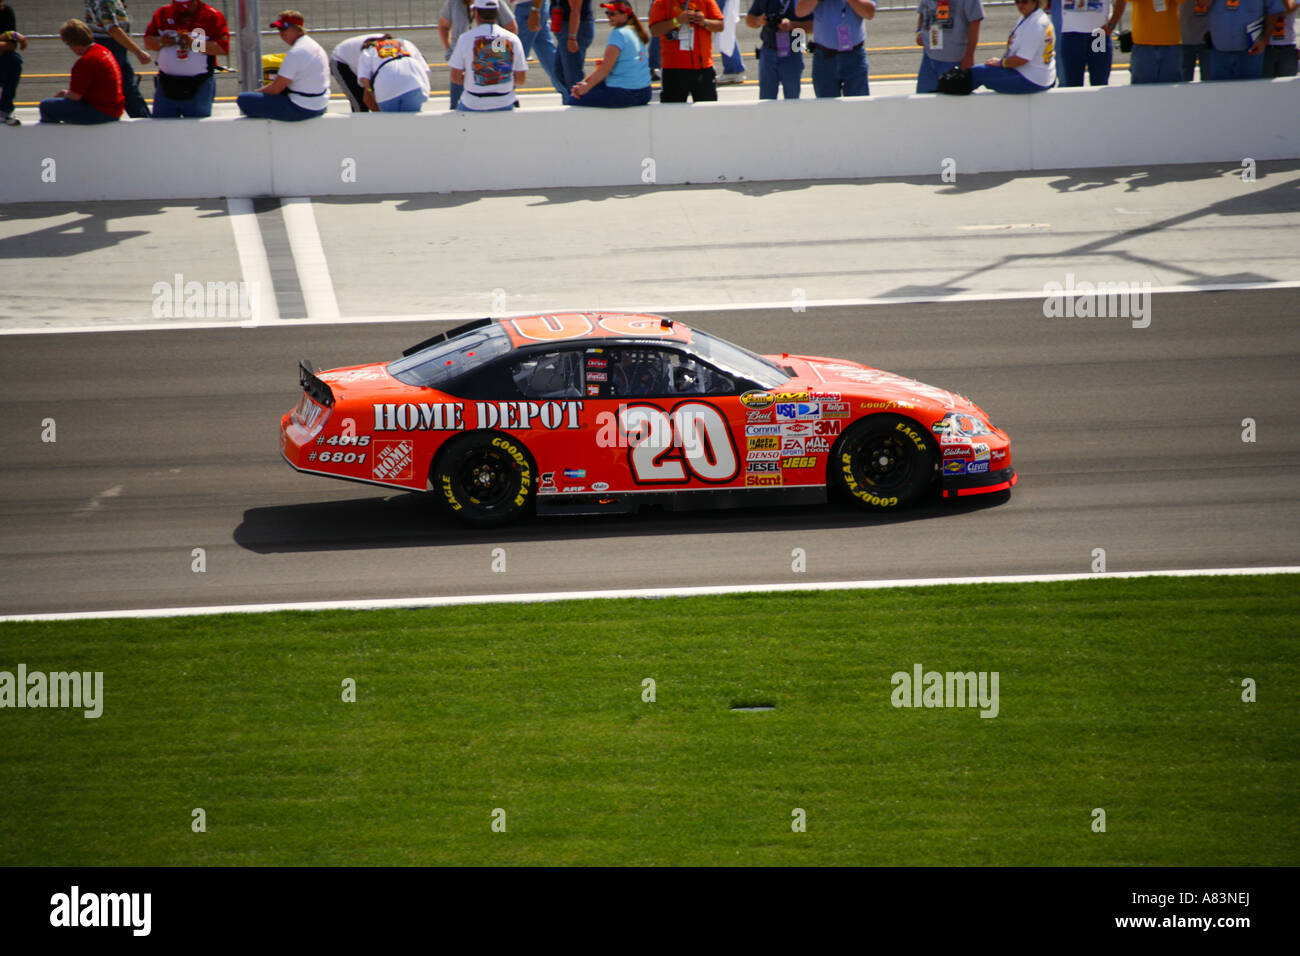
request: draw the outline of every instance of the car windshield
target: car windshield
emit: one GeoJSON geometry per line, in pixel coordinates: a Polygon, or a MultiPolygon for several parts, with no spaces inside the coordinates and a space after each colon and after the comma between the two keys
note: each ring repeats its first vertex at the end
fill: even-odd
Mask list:
{"type": "Polygon", "coordinates": [[[508,335],[499,324],[494,323],[431,346],[388,364],[388,372],[400,381],[412,386],[439,387],[457,377],[480,367],[489,361],[509,351],[511,347],[508,335]]]}
{"type": "Polygon", "coordinates": [[[692,343],[695,350],[701,357],[727,371],[734,372],[764,388],[771,389],[785,383],[791,377],[789,372],[773,362],[737,345],[697,329],[692,329],[692,343]]]}

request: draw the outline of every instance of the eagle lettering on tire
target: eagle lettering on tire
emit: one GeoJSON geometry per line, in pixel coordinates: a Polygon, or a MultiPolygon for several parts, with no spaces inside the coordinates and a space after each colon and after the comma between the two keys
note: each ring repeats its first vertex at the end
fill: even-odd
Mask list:
{"type": "Polygon", "coordinates": [[[842,436],[828,464],[828,483],[860,507],[870,510],[890,510],[912,504],[924,495],[934,482],[936,475],[937,448],[922,426],[910,419],[894,415],[874,415],[858,422],[842,436]]]}
{"type": "Polygon", "coordinates": [[[459,520],[476,527],[494,527],[515,520],[527,512],[532,505],[536,487],[534,462],[526,447],[511,435],[493,432],[474,432],[449,440],[432,467],[431,481],[434,492],[444,507],[459,520]]]}

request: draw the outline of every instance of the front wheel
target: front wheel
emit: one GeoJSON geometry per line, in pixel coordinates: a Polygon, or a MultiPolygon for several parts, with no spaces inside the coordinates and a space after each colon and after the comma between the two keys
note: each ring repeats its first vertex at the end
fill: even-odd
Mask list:
{"type": "Polygon", "coordinates": [[[923,427],[910,419],[892,415],[875,415],[859,422],[846,432],[836,447],[828,466],[830,483],[857,505],[868,510],[891,510],[913,504],[922,497],[934,481],[936,473],[937,445],[923,427]]]}
{"type": "Polygon", "coordinates": [[[431,472],[433,492],[445,508],[458,519],[474,527],[494,527],[514,521],[529,510],[536,487],[536,470],[532,458],[523,444],[507,434],[484,432],[459,436],[448,442],[437,458],[431,472]]]}

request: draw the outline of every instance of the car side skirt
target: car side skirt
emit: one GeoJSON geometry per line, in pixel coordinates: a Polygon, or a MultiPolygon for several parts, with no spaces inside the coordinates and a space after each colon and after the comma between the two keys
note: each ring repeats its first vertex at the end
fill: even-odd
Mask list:
{"type": "Polygon", "coordinates": [[[827,488],[822,485],[781,488],[709,489],[619,493],[550,494],[538,495],[536,501],[538,515],[633,513],[644,507],[658,507],[668,511],[710,510],[714,509],[792,505],[823,504],[827,501],[827,488]]]}

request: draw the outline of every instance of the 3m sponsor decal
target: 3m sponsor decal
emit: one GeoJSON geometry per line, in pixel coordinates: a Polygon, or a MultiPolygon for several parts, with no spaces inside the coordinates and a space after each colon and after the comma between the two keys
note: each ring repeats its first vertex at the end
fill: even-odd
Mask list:
{"type": "Polygon", "coordinates": [[[773,393],[771,396],[774,401],[786,403],[793,402],[805,402],[809,401],[809,393],[806,391],[795,391],[793,392],[785,392],[773,393]]]}
{"type": "Polygon", "coordinates": [[[945,460],[942,467],[943,473],[951,475],[963,474],[966,473],[967,461],[959,459],[945,460]]]}
{"type": "Polygon", "coordinates": [[[477,428],[531,429],[535,428],[575,430],[581,428],[580,413],[585,403],[580,401],[549,401],[545,402],[519,401],[475,402],[477,428]]]}
{"type": "Polygon", "coordinates": [[[807,439],[803,436],[787,436],[782,439],[781,450],[787,454],[797,454],[801,455],[805,452],[807,439]]]}
{"type": "Polygon", "coordinates": [[[822,416],[828,418],[848,418],[851,412],[849,403],[841,401],[831,401],[821,403],[821,408],[822,416]]]}
{"type": "Polygon", "coordinates": [[[553,493],[557,491],[554,479],[554,472],[546,472],[541,474],[541,480],[538,489],[538,493],[553,493]]]}
{"type": "Polygon", "coordinates": [[[778,402],[775,407],[775,416],[777,421],[808,421],[820,419],[820,404],[810,402],[778,402]]]}
{"type": "Polygon", "coordinates": [[[747,448],[750,450],[779,450],[782,446],[780,436],[769,436],[751,437],[747,438],[747,448]]]}
{"type": "Polygon", "coordinates": [[[785,458],[782,463],[784,468],[791,469],[798,469],[811,468],[815,466],[817,461],[816,457],[812,456],[799,456],[801,457],[785,458]]]}
{"type": "Polygon", "coordinates": [[[563,469],[563,476],[567,479],[582,479],[586,477],[586,473],[585,469],[563,469]]]}
{"type": "Polygon", "coordinates": [[[759,474],[747,474],[745,477],[745,487],[766,487],[781,486],[783,482],[780,474],[765,475],[759,474]]]}
{"type": "Polygon", "coordinates": [[[606,382],[608,379],[608,374],[605,372],[587,371],[586,378],[588,382],[606,382]]]}
{"type": "Polygon", "coordinates": [[[423,431],[462,430],[466,427],[463,419],[464,403],[405,403],[399,404],[374,404],[374,431],[423,431]]]}
{"type": "Polygon", "coordinates": [[[808,400],[815,402],[839,402],[841,399],[841,393],[837,391],[822,391],[809,389],[808,394],[808,400]]]}
{"type": "Polygon", "coordinates": [[[747,461],[779,461],[782,453],[778,450],[763,450],[761,451],[748,451],[746,457],[747,461]]]}
{"type": "Polygon", "coordinates": [[[596,482],[591,485],[593,491],[600,492],[608,490],[610,486],[607,482],[596,482]]]}
{"type": "Polygon", "coordinates": [[[747,425],[746,430],[746,436],[778,436],[782,434],[782,429],[780,425],[773,424],[771,425],[747,425]]]}
{"type": "Polygon", "coordinates": [[[375,442],[372,475],[377,480],[409,480],[413,478],[412,467],[414,446],[411,440],[389,441],[380,440],[375,442]]]}
{"type": "Polygon", "coordinates": [[[843,421],[838,419],[823,419],[814,423],[814,430],[817,435],[825,437],[838,435],[841,432],[843,421]]]}
{"type": "Polygon", "coordinates": [[[772,395],[756,390],[750,390],[739,396],[740,403],[745,407],[749,409],[769,409],[776,400],[772,395]]]}
{"type": "Polygon", "coordinates": [[[829,453],[830,445],[829,439],[820,437],[809,437],[805,443],[805,449],[806,453],[819,454],[829,453]]]}
{"type": "Polygon", "coordinates": [[[989,461],[976,461],[968,464],[966,468],[966,474],[988,473],[989,468],[989,461]]]}
{"type": "Polygon", "coordinates": [[[779,459],[766,461],[746,461],[745,471],[750,474],[777,473],[780,471],[780,462],[779,459]]]}

